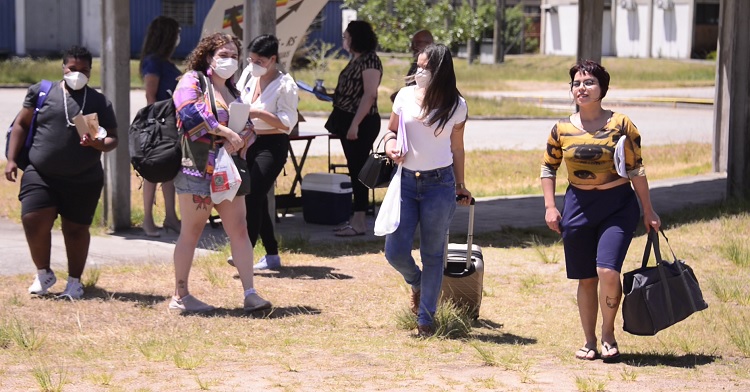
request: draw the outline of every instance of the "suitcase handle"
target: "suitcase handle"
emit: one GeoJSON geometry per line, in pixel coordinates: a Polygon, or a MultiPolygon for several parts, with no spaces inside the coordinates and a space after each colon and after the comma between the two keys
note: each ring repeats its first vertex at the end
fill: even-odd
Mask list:
{"type": "MultiPolygon", "coordinates": [[[[470,201],[469,208],[469,215],[467,236],[467,240],[466,267],[465,271],[470,271],[473,265],[472,262],[473,232],[474,230],[474,218],[475,198],[472,197],[470,201]]],[[[447,267],[447,251],[449,240],[449,231],[446,231],[446,239],[444,249],[444,271],[447,267]]],[[[467,198],[467,196],[463,195],[459,195],[455,197],[457,201],[467,198]]]]}

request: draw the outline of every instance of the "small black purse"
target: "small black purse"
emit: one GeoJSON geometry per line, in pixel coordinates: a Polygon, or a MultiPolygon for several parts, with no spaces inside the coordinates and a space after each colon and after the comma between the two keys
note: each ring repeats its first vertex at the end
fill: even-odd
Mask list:
{"type": "Polygon", "coordinates": [[[238,188],[236,196],[243,196],[248,195],[251,191],[250,177],[250,173],[247,161],[238,155],[232,155],[232,158],[237,169],[240,174],[240,177],[242,181],[239,188],[238,188]]]}
{"type": "Polygon", "coordinates": [[[375,150],[368,157],[358,176],[359,181],[367,187],[371,189],[388,187],[395,167],[394,162],[386,155],[385,151],[379,153],[380,146],[383,142],[385,136],[382,137],[375,150]]]}

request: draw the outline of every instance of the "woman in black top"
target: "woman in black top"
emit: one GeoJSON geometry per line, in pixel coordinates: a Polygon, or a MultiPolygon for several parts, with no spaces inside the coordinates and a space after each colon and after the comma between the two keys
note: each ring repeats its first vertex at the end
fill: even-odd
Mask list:
{"type": "Polygon", "coordinates": [[[364,21],[351,21],[343,35],[344,47],[352,56],[350,61],[340,74],[333,96],[333,111],[325,125],[326,129],[339,136],[347,161],[347,165],[353,188],[354,212],[350,223],[336,230],[336,236],[348,236],[363,235],[366,229],[365,214],[368,202],[368,189],[357,178],[367,158],[380,129],[380,119],[377,107],[377,92],[381,79],[383,70],[381,61],[375,52],[377,45],[377,37],[370,24],[364,21]]]}

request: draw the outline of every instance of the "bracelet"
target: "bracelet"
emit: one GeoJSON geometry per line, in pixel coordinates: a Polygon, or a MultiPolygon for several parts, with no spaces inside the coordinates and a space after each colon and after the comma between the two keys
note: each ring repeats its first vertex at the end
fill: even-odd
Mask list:
{"type": "Polygon", "coordinates": [[[456,189],[466,189],[464,183],[456,183],[456,189]]]}

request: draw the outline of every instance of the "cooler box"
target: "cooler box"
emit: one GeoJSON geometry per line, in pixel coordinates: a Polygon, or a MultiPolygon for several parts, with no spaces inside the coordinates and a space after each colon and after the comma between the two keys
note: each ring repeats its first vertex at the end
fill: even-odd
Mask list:
{"type": "Polygon", "coordinates": [[[306,223],[333,225],[339,224],[348,220],[351,214],[352,206],[352,186],[350,177],[344,174],[330,173],[311,173],[304,176],[301,185],[303,208],[303,217],[306,223]]]}

